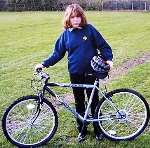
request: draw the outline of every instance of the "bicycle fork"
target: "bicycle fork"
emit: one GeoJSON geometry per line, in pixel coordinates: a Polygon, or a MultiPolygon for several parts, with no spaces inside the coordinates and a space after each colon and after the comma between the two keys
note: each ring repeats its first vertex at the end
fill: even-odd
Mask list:
{"type": "Polygon", "coordinates": [[[38,98],[39,96],[37,108],[35,113],[34,114],[33,118],[31,118],[32,123],[31,121],[31,128],[32,126],[38,117],[40,113],[41,109],[42,102],[43,98],[43,93],[38,93],[38,98]]]}

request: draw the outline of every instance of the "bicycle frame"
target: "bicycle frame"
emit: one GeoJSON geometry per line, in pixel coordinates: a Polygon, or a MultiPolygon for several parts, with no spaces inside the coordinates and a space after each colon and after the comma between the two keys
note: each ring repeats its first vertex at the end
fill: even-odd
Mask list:
{"type": "Polygon", "coordinates": [[[90,84],[79,84],[63,83],[48,83],[46,82],[43,88],[43,97],[45,93],[45,90],[49,92],[52,96],[56,97],[57,100],[69,111],[77,118],[83,122],[95,122],[107,120],[109,119],[110,121],[110,117],[108,118],[103,118],[102,120],[102,116],[100,119],[92,119],[94,118],[88,119],[88,115],[89,111],[92,101],[95,91],[96,90],[98,90],[107,101],[108,99],[108,101],[114,108],[118,110],[114,104],[113,103],[111,99],[106,97],[104,93],[100,90],[98,86],[99,82],[99,81],[97,78],[94,83],[94,85],[90,84]],[[53,91],[48,87],[53,87],[55,86],[61,87],[76,88],[74,87],[79,88],[91,88],[92,90],[85,112],[84,117],[83,117],[78,113],[67,103],[61,98],[53,91]]]}

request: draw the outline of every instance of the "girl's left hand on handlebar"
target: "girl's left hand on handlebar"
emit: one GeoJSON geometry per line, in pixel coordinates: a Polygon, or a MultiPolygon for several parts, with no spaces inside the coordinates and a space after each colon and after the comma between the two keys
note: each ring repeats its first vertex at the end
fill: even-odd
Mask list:
{"type": "Polygon", "coordinates": [[[35,67],[35,71],[38,71],[36,70],[41,69],[45,67],[41,64],[37,64],[35,67]]]}

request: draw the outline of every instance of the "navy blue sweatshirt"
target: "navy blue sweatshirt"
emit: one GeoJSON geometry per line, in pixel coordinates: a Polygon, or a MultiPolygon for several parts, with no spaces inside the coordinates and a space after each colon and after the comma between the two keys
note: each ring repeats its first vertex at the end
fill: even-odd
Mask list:
{"type": "Polygon", "coordinates": [[[55,47],[53,52],[47,59],[42,62],[43,66],[47,67],[52,66],[57,63],[57,62],[63,58],[66,52],[68,53],[68,69],[71,74],[79,74],[90,73],[93,71],[91,67],[90,62],[93,57],[93,56],[97,55],[97,49],[99,50],[104,60],[112,60],[113,57],[111,48],[101,35],[92,25],[88,24],[86,25],[80,29],[71,29],[71,28],[64,30],[64,31],[57,40],[55,44],[55,47]]]}

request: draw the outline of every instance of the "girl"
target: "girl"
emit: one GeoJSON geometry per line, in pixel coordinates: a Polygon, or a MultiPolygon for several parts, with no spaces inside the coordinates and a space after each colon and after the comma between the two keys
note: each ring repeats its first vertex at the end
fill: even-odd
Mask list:
{"type": "MultiPolygon", "coordinates": [[[[92,74],[93,70],[90,64],[91,59],[96,55],[97,55],[97,49],[100,51],[101,55],[106,62],[106,63],[110,65],[111,69],[113,65],[112,59],[113,57],[111,48],[101,35],[92,25],[88,24],[87,23],[86,17],[82,8],[77,4],[70,4],[66,9],[64,17],[64,28],[65,28],[63,32],[57,40],[55,44],[54,52],[45,60],[44,60],[42,64],[36,64],[35,69],[47,67],[52,66],[62,59],[67,51],[68,55],[68,68],[70,76],[71,83],[93,84],[96,78],[97,77],[92,74]]],[[[81,115],[84,116],[85,108],[85,96],[84,89],[78,88],[73,88],[73,95],[74,93],[76,111],[81,115]]],[[[83,129],[82,128],[82,122],[77,119],[77,123],[79,132],[81,132],[80,140],[84,140],[87,133],[87,128],[85,125],[83,129]]],[[[91,106],[91,111],[93,117],[94,115],[96,106],[98,103],[98,92],[95,92],[93,100],[91,106]]],[[[102,137],[98,123],[93,123],[94,128],[94,132],[97,140],[103,139],[102,138],[102,137]]],[[[91,91],[91,89],[86,89],[86,91],[88,98],[89,98],[91,91]]]]}

